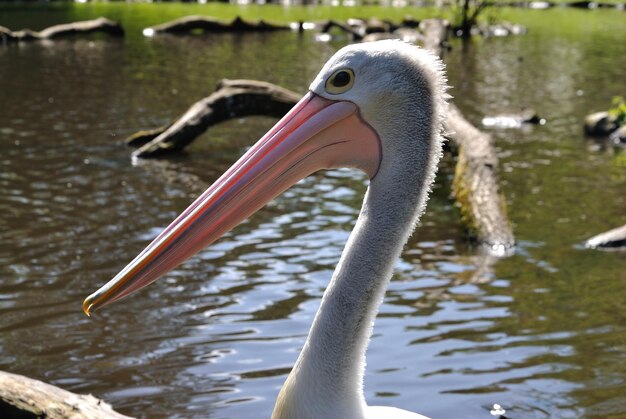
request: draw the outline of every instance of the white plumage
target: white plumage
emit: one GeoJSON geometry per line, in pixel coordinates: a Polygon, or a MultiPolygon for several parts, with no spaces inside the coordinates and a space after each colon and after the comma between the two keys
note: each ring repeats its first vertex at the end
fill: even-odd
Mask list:
{"type": "Polygon", "coordinates": [[[279,396],[272,419],[419,418],[423,416],[393,408],[366,406],[363,393],[363,379],[366,351],[375,317],[391,276],[394,265],[424,208],[441,153],[441,136],[446,84],[441,62],[426,51],[400,41],[382,41],[345,47],[329,60],[312,84],[310,90],[323,97],[354,102],[364,118],[379,135],[382,148],[382,158],[378,172],[371,181],[359,217],[324,296],[305,345],[279,396]],[[354,86],[343,95],[330,95],[325,92],[325,83],[331,74],[342,68],[350,68],[354,73],[354,86]]]}

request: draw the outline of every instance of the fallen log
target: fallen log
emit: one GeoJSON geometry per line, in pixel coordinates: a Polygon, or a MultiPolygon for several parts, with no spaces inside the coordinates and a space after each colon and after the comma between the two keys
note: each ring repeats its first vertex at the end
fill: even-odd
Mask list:
{"type": "Polygon", "coordinates": [[[131,145],[135,145],[151,137],[154,138],[133,152],[133,157],[154,157],[182,150],[198,136],[211,126],[230,119],[254,115],[263,115],[281,118],[297,103],[301,96],[279,86],[265,82],[249,80],[223,80],[218,83],[215,93],[195,103],[177,120],[162,131],[154,130],[146,134],[134,135],[126,142],[131,145]]]}
{"type": "Polygon", "coordinates": [[[458,154],[453,183],[453,193],[461,212],[462,221],[466,228],[469,237],[482,245],[492,254],[503,256],[510,254],[513,250],[515,243],[514,237],[506,213],[506,204],[499,191],[497,171],[498,161],[491,136],[479,130],[465,119],[458,108],[451,104],[448,110],[448,114],[445,125],[448,131],[457,144],[458,154]]]}
{"type": "MultiPolygon", "coordinates": [[[[481,131],[466,120],[462,113],[454,104],[450,103],[445,124],[446,130],[457,145],[458,154],[452,190],[461,212],[461,218],[469,237],[481,245],[491,254],[502,256],[512,253],[515,245],[515,239],[506,212],[506,202],[499,192],[498,171],[498,160],[493,144],[493,138],[488,134],[481,131]]],[[[439,19],[428,19],[420,22],[420,28],[425,34],[424,47],[443,58],[449,31],[449,22],[439,19]]]]}
{"type": "Polygon", "coordinates": [[[95,33],[105,33],[114,36],[124,36],[124,31],[122,27],[119,23],[102,17],[96,19],[85,21],[81,21],[51,26],[39,32],[28,29],[24,29],[19,31],[11,31],[10,29],[0,26],[0,41],[6,42],[27,41],[53,39],[62,37],[95,33]]]}
{"type": "Polygon", "coordinates": [[[37,418],[60,419],[72,418],[109,419],[129,419],[130,417],[115,412],[109,404],[90,395],[78,395],[46,383],[23,376],[0,371],[0,418],[37,418]]]}
{"type": "Polygon", "coordinates": [[[201,31],[215,33],[234,32],[238,33],[245,32],[265,32],[285,30],[291,30],[290,26],[277,24],[268,23],[262,20],[255,22],[246,21],[237,16],[232,22],[224,22],[211,17],[210,16],[188,16],[143,29],[143,35],[150,36],[167,33],[174,34],[180,34],[191,33],[195,31],[201,31]]]}
{"type": "Polygon", "coordinates": [[[626,249],[626,225],[613,229],[595,236],[589,239],[585,243],[585,247],[594,249],[598,248],[615,250],[620,249],[626,249]]]}

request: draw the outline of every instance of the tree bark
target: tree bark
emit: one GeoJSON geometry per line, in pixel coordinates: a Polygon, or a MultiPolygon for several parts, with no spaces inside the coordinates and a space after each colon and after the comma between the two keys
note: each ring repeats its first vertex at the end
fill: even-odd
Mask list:
{"type": "Polygon", "coordinates": [[[90,395],[78,395],[43,382],[22,376],[0,371],[0,418],[35,418],[64,419],[69,418],[76,419],[80,418],[101,419],[129,419],[130,417],[117,413],[105,402],[90,395]]]}

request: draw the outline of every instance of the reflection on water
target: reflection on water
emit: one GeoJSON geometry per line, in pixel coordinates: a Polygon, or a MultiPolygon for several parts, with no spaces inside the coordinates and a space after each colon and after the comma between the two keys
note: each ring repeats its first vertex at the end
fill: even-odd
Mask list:
{"type": "MultiPolygon", "coordinates": [[[[81,300],[119,270],[274,122],[263,117],[230,122],[209,131],[187,154],[170,160],[132,163],[121,139],[136,129],[162,125],[211,91],[219,78],[257,78],[271,81],[301,92],[338,45],[316,44],[308,37],[290,33],[266,35],[98,39],[0,46],[0,211],[0,368],[105,398],[123,413],[144,417],[195,417],[236,418],[269,416],[276,395],[301,347],[323,292],[358,213],[366,183],[362,174],[341,169],[306,178],[248,221],[147,290],[88,319],[80,312],[81,300]]],[[[501,261],[477,254],[461,240],[456,210],[448,195],[454,162],[446,158],[421,227],[405,248],[378,318],[368,356],[366,395],[369,403],[394,405],[440,417],[488,417],[492,403],[504,405],[511,417],[601,417],[626,414],[624,297],[621,284],[626,268],[624,255],[587,251],[575,245],[589,236],[624,222],[626,181],[623,152],[588,151],[580,134],[580,118],[590,110],[602,109],[613,94],[626,91],[622,68],[624,28],[612,13],[592,14],[590,24],[580,31],[532,30],[527,37],[477,41],[464,48],[457,44],[447,63],[455,98],[472,119],[522,105],[535,107],[549,124],[524,131],[496,131],[505,193],[519,243],[517,254],[501,261]]]]}

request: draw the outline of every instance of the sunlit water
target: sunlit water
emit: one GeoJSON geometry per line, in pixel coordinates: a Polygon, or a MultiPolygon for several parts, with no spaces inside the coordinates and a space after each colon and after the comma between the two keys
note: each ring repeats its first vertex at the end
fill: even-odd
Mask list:
{"type": "MultiPolygon", "coordinates": [[[[211,92],[219,78],[262,78],[303,93],[321,65],[343,43],[314,43],[311,34],[282,33],[270,35],[142,38],[132,33],[124,40],[101,38],[0,46],[0,368],[106,399],[122,413],[143,417],[268,418],[277,394],[304,341],[318,304],[358,213],[367,181],[362,174],[343,170],[320,173],[301,182],[231,233],[143,292],[88,318],[81,313],[81,300],[114,275],[275,121],[267,118],[238,119],[211,130],[181,157],[132,165],[122,138],[138,129],[162,125],[211,92]]],[[[605,108],[613,95],[626,93],[624,15],[617,12],[569,12],[586,25],[560,29],[549,20],[568,21],[563,11],[526,15],[527,24],[541,17],[526,37],[478,40],[465,48],[456,43],[447,60],[455,100],[475,123],[483,116],[523,106],[535,107],[548,122],[545,126],[494,132],[501,161],[502,186],[519,244],[516,255],[499,261],[483,256],[464,242],[456,208],[449,198],[453,163],[447,155],[422,224],[405,249],[380,312],[368,354],[365,394],[369,403],[393,405],[440,418],[489,418],[492,403],[502,404],[510,418],[626,417],[626,259],[623,254],[585,250],[579,244],[590,236],[626,222],[626,159],[623,151],[583,139],[580,120],[587,112],[605,108]]],[[[46,26],[46,12],[28,14],[0,10],[0,24],[14,28],[30,23],[36,29],[46,26]]],[[[125,21],[128,30],[140,32],[140,26],[125,21]]]]}

